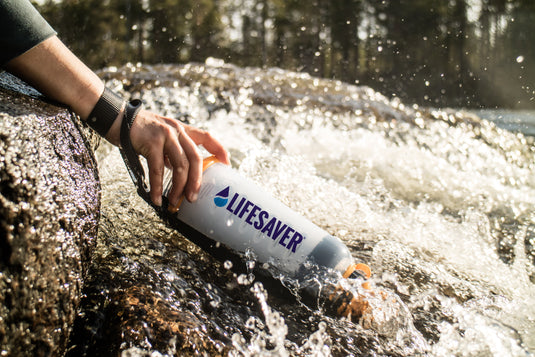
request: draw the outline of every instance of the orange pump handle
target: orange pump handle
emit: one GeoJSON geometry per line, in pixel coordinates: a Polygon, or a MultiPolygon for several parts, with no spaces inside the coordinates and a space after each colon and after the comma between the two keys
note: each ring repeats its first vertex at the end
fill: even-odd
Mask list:
{"type": "Polygon", "coordinates": [[[359,264],[354,264],[350,265],[343,275],[343,278],[347,278],[356,270],[358,270],[362,272],[368,280],[371,276],[371,270],[368,265],[361,263],[357,263],[359,264]]]}

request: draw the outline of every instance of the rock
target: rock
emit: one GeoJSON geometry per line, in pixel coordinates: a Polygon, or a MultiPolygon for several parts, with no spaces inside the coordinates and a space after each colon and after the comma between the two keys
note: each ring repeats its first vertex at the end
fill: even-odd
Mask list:
{"type": "Polygon", "coordinates": [[[26,356],[59,355],[64,353],[80,300],[84,275],[89,265],[90,255],[96,240],[100,201],[100,188],[96,161],[91,149],[95,136],[72,114],[68,110],[44,101],[38,93],[6,73],[0,73],[0,355],[26,356]]]}

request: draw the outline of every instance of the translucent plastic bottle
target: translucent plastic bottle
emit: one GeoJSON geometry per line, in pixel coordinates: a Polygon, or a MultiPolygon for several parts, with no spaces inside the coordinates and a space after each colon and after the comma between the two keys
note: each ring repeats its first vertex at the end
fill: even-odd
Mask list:
{"type": "MultiPolygon", "coordinates": [[[[362,264],[356,265],[347,247],[337,238],[330,235],[325,231],[268,194],[254,183],[242,176],[229,166],[220,163],[213,157],[204,159],[204,170],[201,188],[196,202],[192,203],[184,200],[175,208],[169,209],[177,219],[203,235],[238,252],[244,253],[248,248],[253,251],[260,263],[269,262],[290,276],[297,276],[306,261],[339,271],[344,277],[349,277],[355,272],[369,276],[369,268],[362,264]]],[[[170,179],[164,187],[164,197],[170,191],[170,179]]]]}

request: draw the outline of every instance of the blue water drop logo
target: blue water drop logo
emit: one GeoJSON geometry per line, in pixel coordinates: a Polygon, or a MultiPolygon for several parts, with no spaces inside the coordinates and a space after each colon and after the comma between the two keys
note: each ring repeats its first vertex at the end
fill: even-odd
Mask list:
{"type": "Polygon", "coordinates": [[[218,193],[216,195],[214,198],[214,202],[216,206],[220,207],[224,207],[228,202],[229,192],[229,186],[226,187],[226,188],[222,190],[218,193]]]}

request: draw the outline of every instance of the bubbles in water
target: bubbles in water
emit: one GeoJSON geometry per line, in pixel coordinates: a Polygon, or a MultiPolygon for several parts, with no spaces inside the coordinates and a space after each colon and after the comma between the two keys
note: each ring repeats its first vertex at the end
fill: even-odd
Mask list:
{"type": "Polygon", "coordinates": [[[326,333],[327,327],[326,323],[322,321],[318,325],[318,330],[312,334],[309,338],[305,340],[303,346],[298,350],[307,356],[315,356],[320,357],[327,356],[331,356],[330,340],[330,336],[326,333]]]}
{"type": "MultiPolygon", "coordinates": [[[[358,260],[369,264],[373,270],[377,289],[386,291],[386,299],[371,296],[375,325],[366,330],[347,321],[333,320],[320,314],[321,308],[308,310],[304,318],[294,311],[283,311],[284,304],[275,299],[268,305],[260,287],[254,285],[252,294],[260,301],[266,321],[255,319],[235,325],[232,346],[242,355],[271,354],[270,346],[275,346],[276,353],[289,355],[297,351],[338,351],[359,354],[358,339],[373,341],[366,353],[379,354],[388,350],[393,355],[515,355],[535,351],[534,288],[529,274],[534,274],[528,229],[534,225],[535,188],[532,145],[522,136],[502,130],[468,113],[446,110],[431,110],[397,100],[391,101],[370,88],[353,86],[276,69],[240,69],[213,59],[202,65],[156,69],[136,68],[132,75],[141,76],[144,71],[155,71],[162,79],[169,78],[169,88],[146,90],[141,94],[145,101],[172,116],[184,113],[202,127],[217,136],[232,153],[233,165],[276,197],[332,234],[338,233],[358,260]],[[318,336],[305,336],[311,346],[289,334],[284,317],[308,324],[308,331],[317,330],[318,336]],[[177,79],[197,84],[187,87],[174,86],[177,79]],[[324,331],[319,320],[328,321],[328,329],[324,331]],[[380,340],[378,331],[389,337],[380,340]]],[[[237,277],[238,289],[249,289],[255,277],[244,274],[237,277]]],[[[256,258],[248,251],[244,265],[250,272],[256,265],[256,258]]],[[[222,302],[216,308],[234,309],[222,302]]],[[[523,63],[525,57],[519,56],[516,62],[523,63]]],[[[429,80],[421,85],[432,86],[429,80]]]]}
{"type": "Polygon", "coordinates": [[[248,248],[246,250],[244,255],[246,259],[246,267],[249,272],[253,270],[256,264],[257,258],[257,256],[253,250],[248,248]]]}
{"type": "MultiPolygon", "coordinates": [[[[269,306],[267,302],[268,295],[262,284],[258,282],[251,287],[251,289],[260,304],[264,317],[264,322],[255,317],[250,317],[246,322],[245,326],[252,334],[251,340],[247,341],[241,334],[234,334],[232,337],[232,343],[235,350],[230,353],[231,356],[290,356],[294,355],[291,350],[287,348],[286,339],[288,332],[288,328],[282,315],[269,306]]],[[[317,356],[330,356],[331,352],[329,346],[330,338],[326,331],[326,326],[325,322],[319,322],[317,330],[304,340],[302,345],[295,348],[298,355],[317,356]]]]}
{"type": "Polygon", "coordinates": [[[516,331],[508,326],[505,326],[496,320],[488,317],[481,313],[471,309],[462,307],[451,299],[441,297],[444,309],[450,309],[457,320],[455,324],[444,322],[440,325],[441,335],[440,340],[432,348],[433,354],[437,356],[449,356],[463,350],[463,355],[474,356],[486,355],[493,356],[527,356],[526,351],[521,346],[522,342],[520,337],[516,331]]]}
{"type": "Polygon", "coordinates": [[[240,274],[237,278],[237,280],[238,284],[243,285],[249,285],[253,283],[254,281],[254,275],[252,274],[240,274]]]}
{"type": "Polygon", "coordinates": [[[247,269],[250,270],[254,269],[255,265],[255,261],[247,261],[247,269]]]}

